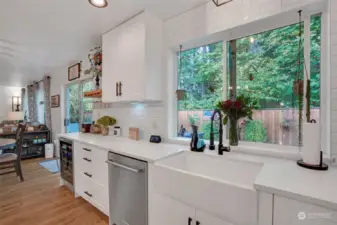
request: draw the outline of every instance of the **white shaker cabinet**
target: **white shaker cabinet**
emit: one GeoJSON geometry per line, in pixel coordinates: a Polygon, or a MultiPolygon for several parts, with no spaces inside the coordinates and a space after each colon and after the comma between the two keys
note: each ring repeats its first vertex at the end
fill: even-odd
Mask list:
{"type": "Polygon", "coordinates": [[[77,196],[80,196],[107,215],[109,215],[109,197],[108,176],[108,167],[105,162],[107,158],[107,153],[105,150],[101,149],[85,144],[74,142],[74,154],[73,158],[74,166],[74,189],[77,196]]]}
{"type": "Polygon", "coordinates": [[[152,206],[152,210],[150,211],[151,221],[150,225],[211,225],[233,225],[233,224],[199,210],[166,196],[157,193],[153,193],[152,198],[153,203],[152,206]]]}
{"type": "Polygon", "coordinates": [[[183,204],[168,197],[154,193],[153,194],[153,201],[152,210],[150,211],[151,221],[150,225],[191,225],[195,225],[195,220],[193,224],[192,222],[193,218],[195,217],[195,213],[193,208],[183,204]]]}
{"type": "Polygon", "coordinates": [[[329,209],[299,201],[292,199],[281,197],[274,195],[274,208],[273,225],[337,225],[337,212],[329,209]]]}
{"type": "Polygon", "coordinates": [[[158,101],[162,100],[162,96],[161,85],[162,81],[163,41],[163,22],[147,12],[143,12],[115,28],[102,36],[103,50],[103,65],[102,80],[103,102],[121,102],[144,101],[158,101]]]}

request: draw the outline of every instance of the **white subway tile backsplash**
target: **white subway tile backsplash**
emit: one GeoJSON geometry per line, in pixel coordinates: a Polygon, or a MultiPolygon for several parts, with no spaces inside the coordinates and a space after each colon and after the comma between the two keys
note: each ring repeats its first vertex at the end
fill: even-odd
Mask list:
{"type": "Polygon", "coordinates": [[[332,133],[337,133],[337,120],[336,122],[332,122],[331,125],[332,125],[331,130],[332,133]]]}
{"type": "Polygon", "coordinates": [[[337,34],[337,26],[335,24],[337,21],[337,17],[331,17],[331,23],[332,21],[331,28],[331,34],[333,35],[337,34]]]}
{"type": "Polygon", "coordinates": [[[336,76],[336,75],[335,71],[336,73],[337,63],[337,55],[332,55],[331,53],[331,67],[332,69],[331,74],[332,76],[336,76]]]}
{"type": "Polygon", "coordinates": [[[163,104],[137,104],[112,104],[112,107],[108,109],[98,109],[93,111],[96,116],[95,120],[99,119],[97,117],[101,117],[105,115],[114,117],[117,121],[117,125],[121,127],[121,132],[122,136],[127,137],[128,135],[128,129],[131,127],[136,127],[140,129],[140,137],[145,140],[149,139],[150,135],[155,134],[162,136],[164,139],[167,135],[167,127],[166,112],[165,108],[163,104]]]}
{"type": "MultiPolygon", "coordinates": [[[[330,85],[332,89],[337,89],[337,75],[336,74],[333,76],[331,76],[331,80],[330,85]]],[[[337,67],[334,68],[337,70],[337,67]]]]}
{"type": "MultiPolygon", "coordinates": [[[[332,133],[331,137],[332,147],[330,148],[334,149],[334,146],[337,146],[337,133],[332,133]]],[[[331,151],[336,154],[337,152],[335,151],[331,151]]]]}
{"type": "Polygon", "coordinates": [[[333,56],[337,56],[337,45],[331,45],[331,55],[333,56]]]}
{"type": "Polygon", "coordinates": [[[331,0],[330,3],[331,12],[337,11],[337,1],[335,0],[331,0]]]}

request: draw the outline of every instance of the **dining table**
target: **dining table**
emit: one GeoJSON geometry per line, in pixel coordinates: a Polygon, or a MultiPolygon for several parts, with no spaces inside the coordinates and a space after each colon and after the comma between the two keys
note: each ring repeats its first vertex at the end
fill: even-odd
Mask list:
{"type": "Polygon", "coordinates": [[[0,138],[0,155],[2,152],[2,150],[8,149],[16,146],[16,142],[15,139],[10,139],[0,138]]]}

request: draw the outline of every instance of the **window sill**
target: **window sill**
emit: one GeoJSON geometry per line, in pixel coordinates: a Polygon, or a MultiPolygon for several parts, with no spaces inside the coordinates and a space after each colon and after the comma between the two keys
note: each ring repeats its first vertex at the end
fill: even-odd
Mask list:
{"type": "MultiPolygon", "coordinates": [[[[257,143],[251,142],[247,142],[241,141],[238,146],[232,146],[231,149],[232,152],[242,153],[247,154],[259,156],[264,156],[276,158],[286,159],[293,160],[297,160],[301,159],[301,156],[298,147],[289,146],[285,146],[272,144],[257,143]]],[[[168,139],[168,143],[184,145],[189,145],[191,139],[175,137],[177,138],[172,138],[168,139]]],[[[209,147],[209,141],[205,140],[207,150],[209,147]]],[[[226,139],[223,144],[228,146],[228,142],[226,139]]],[[[218,145],[218,141],[215,141],[215,144],[218,145]]]]}

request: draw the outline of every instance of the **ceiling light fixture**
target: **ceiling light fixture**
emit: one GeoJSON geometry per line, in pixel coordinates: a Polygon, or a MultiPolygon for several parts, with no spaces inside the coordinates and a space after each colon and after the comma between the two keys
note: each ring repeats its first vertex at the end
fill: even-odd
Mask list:
{"type": "Polygon", "coordinates": [[[219,7],[223,5],[233,1],[234,0],[212,0],[217,7],[219,7]]]}
{"type": "Polygon", "coordinates": [[[95,7],[100,8],[104,8],[108,6],[108,4],[107,0],[89,0],[89,3],[95,7]]]}

